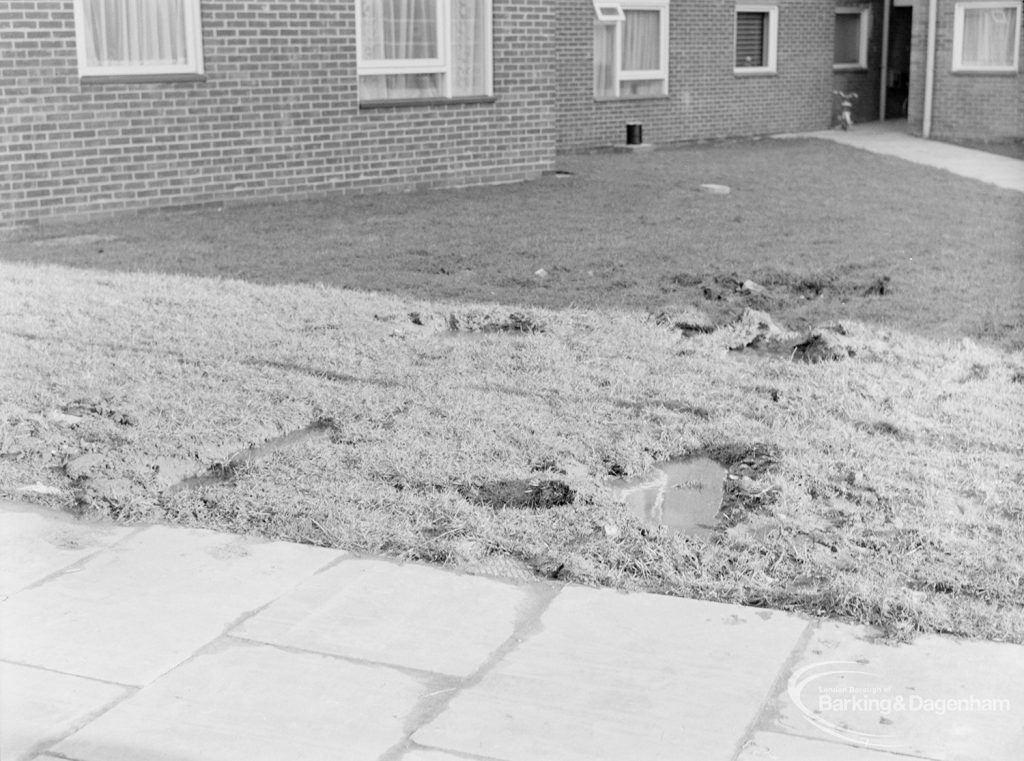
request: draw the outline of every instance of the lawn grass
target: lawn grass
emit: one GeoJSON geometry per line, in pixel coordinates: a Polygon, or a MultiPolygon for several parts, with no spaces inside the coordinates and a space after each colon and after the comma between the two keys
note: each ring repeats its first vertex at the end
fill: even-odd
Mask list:
{"type": "Polygon", "coordinates": [[[736,143],[643,153],[563,157],[565,175],[518,186],[251,206],[40,227],[0,241],[0,497],[31,498],[81,513],[128,521],[155,520],[253,533],[521,578],[544,577],[795,610],[878,625],[896,639],[925,630],[1024,643],[1024,240],[1019,194],[830,143],[798,140],[736,143]],[[730,468],[720,525],[709,539],[676,536],[632,518],[612,495],[609,476],[643,474],[655,461],[707,453],[730,468]],[[787,328],[832,325],[838,360],[807,364],[769,353],[729,351],[752,338],[752,308],[766,310],[787,328]],[[730,185],[728,196],[701,193],[704,181],[730,185]]]}
{"type": "Polygon", "coordinates": [[[780,322],[799,327],[834,319],[855,319],[941,338],[966,336],[1007,348],[1024,349],[1024,223],[1020,195],[932,169],[824,141],[763,140],[624,154],[564,156],[559,167],[574,174],[519,185],[251,206],[193,213],[155,214],[43,228],[0,243],[0,259],[126,271],[145,271],[237,278],[262,284],[313,283],[384,292],[426,300],[447,299],[554,308],[622,308],[655,312],[682,304],[697,304],[717,317],[736,317],[749,304],[769,310],[780,322]],[[750,279],[768,287],[755,303],[735,299],[734,283],[750,279]],[[860,294],[885,277],[890,291],[882,298],[862,298],[860,294]],[[702,182],[730,186],[728,197],[700,193],[702,182]]]}
{"type": "Polygon", "coordinates": [[[1011,139],[989,140],[946,139],[942,141],[968,148],[1024,161],[1024,139],[1011,139]]]}
{"type": "Polygon", "coordinates": [[[796,610],[878,625],[895,639],[926,630],[1024,643],[1024,392],[1024,355],[967,341],[941,341],[853,322],[842,325],[842,359],[805,365],[772,355],[728,350],[749,340],[743,323],[691,335],[641,310],[529,308],[440,302],[306,285],[261,285],[232,281],[5,263],[0,266],[0,496],[26,496],[19,488],[39,482],[55,492],[36,498],[87,515],[104,514],[123,521],[157,520],[257,534],[490,572],[550,578],[796,610]],[[609,474],[640,475],[657,460],[706,453],[730,467],[725,509],[718,530],[707,540],[670,534],[632,518],[610,493],[609,474]],[[260,458],[231,455],[312,425],[308,437],[294,436],[260,458]],[[529,484],[552,498],[511,498],[529,484]],[[183,478],[206,475],[180,488],[183,478]]]}

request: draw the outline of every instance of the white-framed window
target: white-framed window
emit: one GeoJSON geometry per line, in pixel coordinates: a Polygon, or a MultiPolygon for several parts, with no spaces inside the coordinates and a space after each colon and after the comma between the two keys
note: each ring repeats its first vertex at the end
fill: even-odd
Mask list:
{"type": "Polygon", "coordinates": [[[953,71],[996,72],[1014,72],[1018,71],[1021,29],[1021,0],[984,0],[977,2],[958,2],[955,7],[954,24],[953,71]]]}
{"type": "Polygon", "coordinates": [[[594,92],[597,99],[628,97],[659,97],[668,95],[669,0],[628,0],[612,3],[595,0],[594,61],[594,92]]]}
{"type": "Polygon", "coordinates": [[[866,69],[868,65],[868,48],[870,33],[870,10],[866,7],[841,7],[836,9],[835,16],[834,45],[834,69],[866,69]]]}
{"type": "Polygon", "coordinates": [[[742,4],[736,6],[735,19],[735,41],[734,74],[756,74],[775,73],[777,68],[778,7],[772,5],[742,4]]]}
{"type": "Polygon", "coordinates": [[[199,75],[203,73],[202,32],[199,0],[75,0],[74,7],[79,75],[83,77],[124,76],[199,75]]]}
{"type": "Polygon", "coordinates": [[[359,97],[361,101],[444,99],[492,95],[492,21],[490,0],[359,0],[357,19],[359,97]]]}
{"type": "Polygon", "coordinates": [[[625,20],[624,12],[619,2],[602,2],[602,0],[593,0],[594,9],[597,16],[597,20],[601,22],[616,22],[625,20]]]}

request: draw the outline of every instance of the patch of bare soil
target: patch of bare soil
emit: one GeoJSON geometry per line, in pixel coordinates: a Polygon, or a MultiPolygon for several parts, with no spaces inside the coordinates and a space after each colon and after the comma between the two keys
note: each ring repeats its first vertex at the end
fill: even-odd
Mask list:
{"type": "Polygon", "coordinates": [[[805,275],[769,270],[752,277],[745,277],[737,274],[721,275],[705,279],[700,284],[702,296],[707,301],[739,303],[754,309],[769,310],[798,301],[828,297],[843,300],[855,297],[887,296],[893,294],[893,283],[888,275],[871,275],[843,273],[828,273],[817,275],[805,275]]]}
{"type": "Polygon", "coordinates": [[[547,327],[543,320],[531,313],[522,311],[505,312],[476,309],[464,309],[443,313],[431,313],[413,312],[409,313],[409,320],[412,324],[455,333],[500,333],[523,334],[542,333],[546,331],[547,327]]]}
{"type": "Polygon", "coordinates": [[[497,509],[509,508],[518,509],[547,509],[572,504],[576,497],[576,492],[562,480],[536,478],[538,479],[507,479],[478,484],[469,484],[458,487],[458,491],[468,500],[497,509]]]}

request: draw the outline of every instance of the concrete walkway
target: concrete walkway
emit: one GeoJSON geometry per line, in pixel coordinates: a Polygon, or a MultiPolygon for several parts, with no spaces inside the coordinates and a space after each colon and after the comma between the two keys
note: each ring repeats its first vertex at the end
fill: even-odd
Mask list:
{"type": "Polygon", "coordinates": [[[885,121],[855,125],[848,132],[837,129],[808,133],[774,136],[782,139],[798,137],[810,137],[829,140],[879,154],[897,157],[905,160],[946,170],[956,174],[1007,189],[1024,193],[1024,161],[932,140],[927,140],[907,134],[905,121],[885,121]]]}
{"type": "Polygon", "coordinates": [[[348,761],[645,761],[766,761],[898,761],[902,759],[1024,759],[1024,646],[964,642],[930,635],[901,648],[874,643],[864,629],[766,610],[541,582],[521,584],[356,556],[337,551],[195,530],[82,523],[39,508],[0,502],[0,758],[88,761],[231,761],[341,759],[348,761]]]}

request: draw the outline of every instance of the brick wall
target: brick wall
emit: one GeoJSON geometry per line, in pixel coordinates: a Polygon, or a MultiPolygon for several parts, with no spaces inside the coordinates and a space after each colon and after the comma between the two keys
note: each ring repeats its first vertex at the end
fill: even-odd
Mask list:
{"type": "MultiPolygon", "coordinates": [[[[836,0],[835,6],[845,8],[867,8],[870,12],[869,18],[870,28],[868,43],[867,68],[854,70],[833,70],[833,89],[845,92],[854,92],[858,94],[852,113],[854,123],[877,121],[879,116],[880,82],[884,19],[882,0],[836,0]]],[[[839,101],[838,96],[833,102],[832,116],[833,124],[838,123],[839,101]]]]}
{"type": "MultiPolygon", "coordinates": [[[[955,1],[939,0],[937,21],[935,87],[933,95],[932,136],[938,138],[994,139],[1011,137],[1024,138],[1024,79],[1020,72],[1008,74],[952,73],[955,1]]],[[[909,129],[916,134],[921,134],[923,125],[927,39],[927,0],[917,0],[914,6],[911,86],[908,113],[909,129]]]]}
{"type": "Polygon", "coordinates": [[[642,123],[645,143],[666,143],[696,139],[754,135],[828,128],[831,106],[834,15],[832,5],[818,0],[779,0],[778,66],[776,75],[734,75],[735,0],[672,0],[670,10],[669,97],[657,99],[595,101],[593,87],[593,44],[594,12],[591,0],[551,0],[557,12],[558,148],[565,150],[624,144],[626,122],[642,123]]]}
{"type": "Polygon", "coordinates": [[[71,216],[144,208],[212,204],[252,198],[290,198],[335,191],[355,192],[512,181],[535,177],[552,163],[554,153],[553,56],[554,12],[548,0],[494,0],[494,102],[359,110],[356,97],[355,0],[256,2],[252,0],[202,0],[205,82],[82,84],[77,76],[73,0],[10,0],[0,5],[0,228],[71,216]]]}

